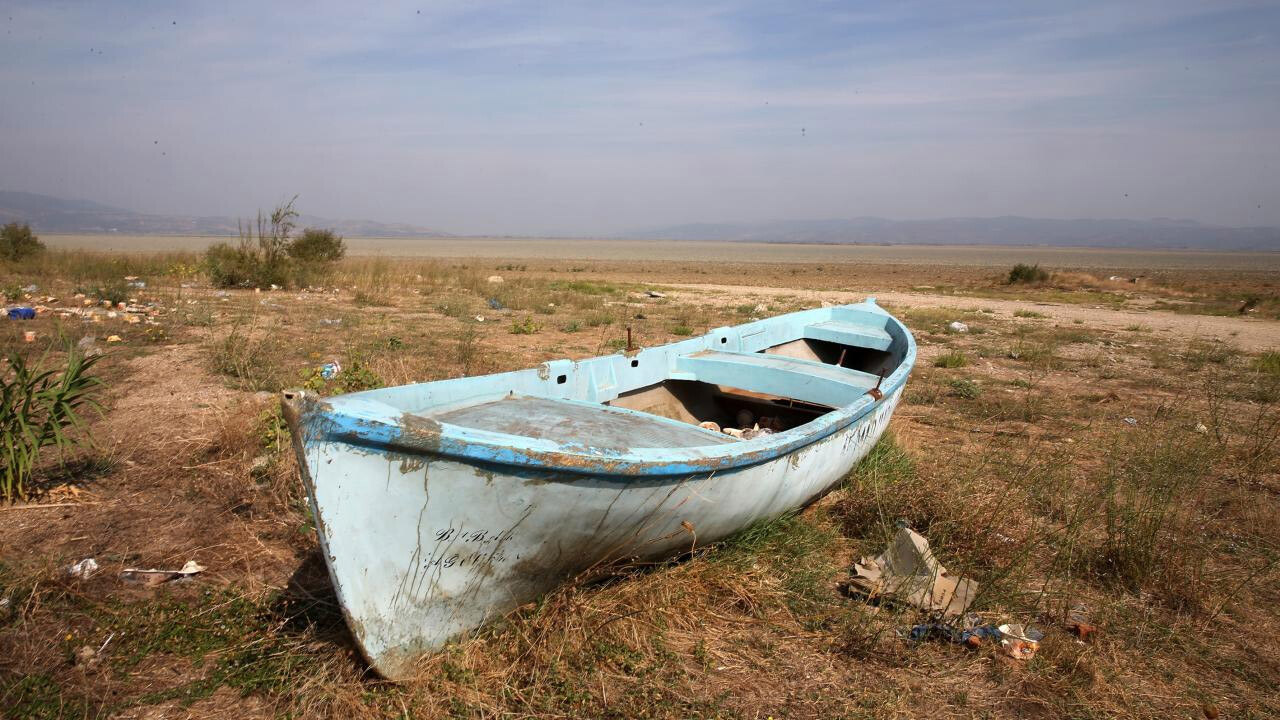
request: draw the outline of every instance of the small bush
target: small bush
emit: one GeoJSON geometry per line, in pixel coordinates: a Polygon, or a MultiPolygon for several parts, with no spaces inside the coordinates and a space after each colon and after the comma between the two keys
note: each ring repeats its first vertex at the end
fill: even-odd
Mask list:
{"type": "Polygon", "coordinates": [[[315,392],[325,394],[338,394],[351,393],[380,388],[385,386],[384,380],[368,366],[365,356],[359,352],[352,352],[348,360],[332,378],[324,378],[324,368],[319,367],[303,373],[303,388],[315,392]]]}
{"type": "Polygon", "coordinates": [[[287,254],[295,260],[304,263],[332,263],[344,257],[346,248],[343,237],[328,229],[307,228],[303,230],[302,234],[287,247],[287,254]]]}
{"type": "Polygon", "coordinates": [[[20,225],[16,222],[11,222],[0,228],[0,259],[11,261],[20,261],[41,253],[46,248],[32,232],[28,224],[24,223],[20,225]]]}
{"type": "Polygon", "coordinates": [[[16,353],[8,357],[8,369],[0,378],[0,463],[0,498],[7,502],[26,497],[28,481],[39,461],[42,450],[51,446],[61,453],[88,442],[82,413],[86,408],[99,409],[93,397],[101,381],[90,373],[100,356],[84,356],[69,346],[66,363],[60,372],[45,367],[39,362],[32,364],[16,353]]]}
{"type": "Polygon", "coordinates": [[[541,326],[535,323],[531,316],[526,316],[522,321],[513,321],[510,329],[510,333],[519,335],[534,334],[540,330],[541,326]]]}
{"type": "Polygon", "coordinates": [[[1007,284],[1030,284],[1047,282],[1050,277],[1050,273],[1044,269],[1040,268],[1038,264],[1031,265],[1020,263],[1014,266],[1010,271],[1007,280],[1007,284]]]}
{"type": "Polygon", "coordinates": [[[934,362],[935,367],[951,369],[964,367],[968,365],[968,361],[967,356],[961,351],[957,350],[953,350],[936,358],[934,362]]]}
{"type": "Polygon", "coordinates": [[[1045,314],[1035,311],[1023,309],[1018,309],[1013,314],[1014,317],[1025,318],[1042,319],[1048,317],[1045,314]]]}
{"type": "Polygon", "coordinates": [[[952,395],[965,399],[976,399],[980,394],[980,388],[974,381],[967,379],[954,379],[949,384],[952,395]]]}

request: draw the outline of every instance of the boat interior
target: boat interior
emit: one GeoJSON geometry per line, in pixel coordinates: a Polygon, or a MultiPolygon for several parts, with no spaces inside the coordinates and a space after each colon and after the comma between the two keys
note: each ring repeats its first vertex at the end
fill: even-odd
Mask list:
{"type": "Polygon", "coordinates": [[[701,337],[629,353],[576,361],[552,361],[532,370],[385,389],[362,394],[456,429],[508,435],[515,444],[521,438],[608,449],[694,447],[739,442],[798,428],[838,408],[850,406],[872,392],[902,364],[910,339],[901,324],[877,307],[861,304],[810,310],[710,332],[701,337]],[[404,391],[393,398],[375,396],[397,390],[404,391]]]}

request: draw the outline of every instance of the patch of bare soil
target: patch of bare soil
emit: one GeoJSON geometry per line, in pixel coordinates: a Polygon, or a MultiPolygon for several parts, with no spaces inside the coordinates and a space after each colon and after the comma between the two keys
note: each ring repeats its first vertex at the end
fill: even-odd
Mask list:
{"type": "Polygon", "coordinates": [[[1138,326],[1184,339],[1212,339],[1230,343],[1253,353],[1280,347],[1280,322],[1253,318],[1179,314],[1157,311],[1143,311],[1021,300],[994,299],[906,292],[844,291],[813,290],[709,284],[680,284],[672,286],[695,293],[699,300],[724,305],[736,305],[755,298],[791,297],[816,304],[821,302],[842,303],[858,302],[872,295],[882,303],[911,308],[992,309],[998,315],[1011,316],[1018,310],[1038,312],[1058,321],[1069,322],[1080,320],[1094,328],[1117,330],[1138,326]]]}

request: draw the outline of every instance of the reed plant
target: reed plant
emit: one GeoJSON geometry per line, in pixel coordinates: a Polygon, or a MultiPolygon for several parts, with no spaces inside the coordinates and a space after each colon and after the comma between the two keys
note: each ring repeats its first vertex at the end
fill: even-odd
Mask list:
{"type": "Polygon", "coordinates": [[[8,367],[0,378],[0,498],[9,503],[28,496],[28,484],[46,449],[53,448],[63,457],[67,451],[91,443],[84,417],[85,411],[100,409],[94,397],[102,381],[91,373],[100,356],[86,356],[69,347],[64,367],[50,367],[44,356],[32,363],[16,352],[8,356],[8,367]]]}

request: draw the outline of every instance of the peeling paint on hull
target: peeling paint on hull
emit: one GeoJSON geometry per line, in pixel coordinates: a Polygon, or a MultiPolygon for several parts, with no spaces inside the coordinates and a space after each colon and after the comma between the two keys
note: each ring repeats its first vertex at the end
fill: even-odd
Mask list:
{"type": "Polygon", "coordinates": [[[751,461],[653,464],[625,455],[562,463],[561,452],[543,462],[497,462],[449,450],[446,429],[429,421],[407,441],[364,414],[340,412],[340,397],[330,403],[287,392],[284,403],[322,547],[342,610],[355,638],[373,668],[391,680],[410,676],[415,659],[551,590],[563,581],[600,563],[666,557],[698,544],[718,540],[752,523],[807,504],[839,482],[881,437],[889,422],[914,359],[914,343],[902,329],[897,371],[880,398],[865,397],[787,434],[799,437],[727,445],[740,456],[755,453],[751,461]]]}

